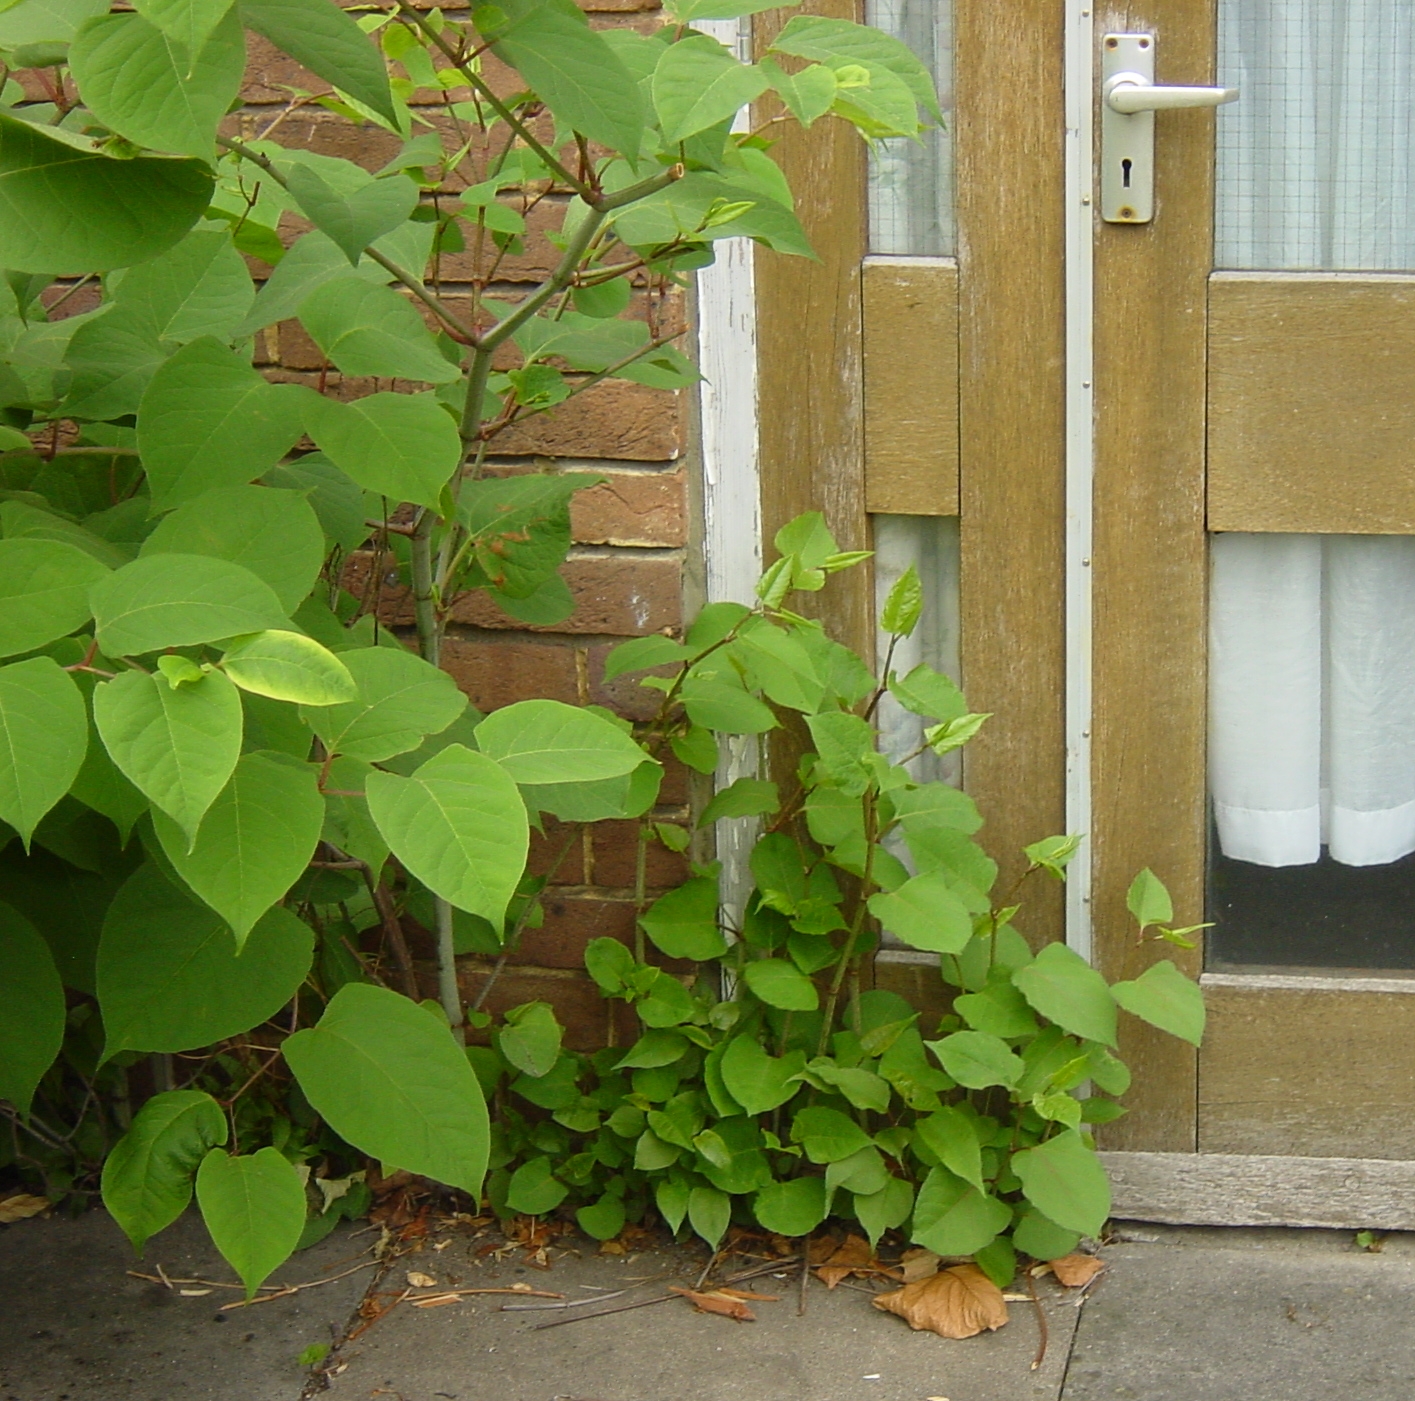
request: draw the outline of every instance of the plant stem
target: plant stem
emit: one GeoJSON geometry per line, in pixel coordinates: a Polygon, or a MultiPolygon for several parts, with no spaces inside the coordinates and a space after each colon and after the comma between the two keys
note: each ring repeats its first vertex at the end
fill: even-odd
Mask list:
{"type": "Polygon", "coordinates": [[[454,928],[454,912],[450,902],[435,896],[434,901],[437,943],[439,986],[439,999],[446,1015],[454,1038],[460,1043],[465,1043],[465,1018],[457,974],[454,928]]]}
{"type": "Polygon", "coordinates": [[[643,911],[646,899],[646,875],[648,832],[648,824],[646,820],[639,823],[636,853],[634,912],[635,916],[634,937],[635,960],[642,965],[646,960],[646,949],[645,934],[639,918],[643,911]]]}
{"type": "Polygon", "coordinates": [[[878,830],[877,794],[872,786],[864,796],[864,821],[866,844],[866,853],[858,902],[848,935],[836,965],[827,1001],[818,1042],[817,1055],[824,1055],[828,1045],[839,997],[847,972],[853,966],[855,946],[863,927],[868,908],[868,901],[873,883],[873,863],[878,830]]]}

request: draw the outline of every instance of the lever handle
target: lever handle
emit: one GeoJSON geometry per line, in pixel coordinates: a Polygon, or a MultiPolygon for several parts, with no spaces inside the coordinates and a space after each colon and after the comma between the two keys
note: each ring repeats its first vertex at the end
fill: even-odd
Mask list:
{"type": "Polygon", "coordinates": [[[1112,111],[1127,115],[1149,111],[1219,106],[1237,100],[1240,92],[1235,88],[1200,86],[1158,86],[1142,74],[1134,72],[1119,72],[1106,79],[1103,88],[1104,101],[1112,111]]]}

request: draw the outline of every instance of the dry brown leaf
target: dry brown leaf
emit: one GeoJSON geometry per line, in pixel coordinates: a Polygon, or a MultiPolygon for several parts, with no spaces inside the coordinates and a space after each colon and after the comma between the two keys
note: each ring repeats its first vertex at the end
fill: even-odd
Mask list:
{"type": "Polygon", "coordinates": [[[858,1272],[871,1272],[876,1265],[873,1252],[867,1241],[858,1235],[850,1234],[815,1271],[816,1276],[826,1284],[829,1289],[834,1289],[842,1280],[858,1272]]]}
{"type": "Polygon", "coordinates": [[[904,1283],[911,1284],[931,1277],[938,1271],[941,1257],[934,1252],[921,1247],[916,1247],[904,1252],[901,1258],[904,1283]]]}
{"type": "Polygon", "coordinates": [[[835,1237],[826,1234],[810,1239],[807,1244],[807,1257],[812,1266],[823,1264],[828,1261],[839,1247],[839,1243],[835,1237]]]}
{"type": "Polygon", "coordinates": [[[600,1243],[599,1254],[621,1256],[627,1254],[627,1248],[620,1240],[607,1240],[600,1243]]]}
{"type": "Polygon", "coordinates": [[[731,1318],[739,1322],[755,1322],[755,1316],[746,1303],[717,1291],[700,1292],[676,1286],[669,1286],[670,1291],[681,1295],[693,1303],[698,1310],[731,1318]]]}
{"type": "Polygon", "coordinates": [[[1104,1269],[1104,1262],[1098,1257],[1081,1253],[1074,1253],[1048,1262],[1057,1280],[1066,1287],[1077,1287],[1087,1284],[1104,1269]]]}
{"type": "Polygon", "coordinates": [[[958,1265],[873,1299],[874,1306],[899,1315],[916,1330],[931,1330],[946,1338],[961,1339],[973,1336],[985,1330],[995,1330],[1008,1323],[1008,1309],[999,1288],[975,1265],[958,1265]]]}
{"type": "Polygon", "coordinates": [[[438,1280],[426,1274],[416,1271],[408,1271],[405,1276],[407,1284],[416,1288],[435,1288],[438,1280]]]}
{"type": "Polygon", "coordinates": [[[0,1202],[0,1224],[8,1224],[33,1217],[49,1210],[51,1204],[48,1198],[26,1194],[17,1194],[0,1202]]]}
{"type": "Polygon", "coordinates": [[[724,1286],[712,1292],[732,1298],[755,1301],[763,1301],[776,1302],[781,1300],[780,1296],[733,1288],[724,1286]]]}

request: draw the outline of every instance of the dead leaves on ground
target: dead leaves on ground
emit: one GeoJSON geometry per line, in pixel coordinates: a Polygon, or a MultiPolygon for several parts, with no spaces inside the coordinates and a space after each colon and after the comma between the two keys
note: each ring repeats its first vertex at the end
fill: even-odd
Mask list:
{"type": "Polygon", "coordinates": [[[874,1306],[902,1317],[913,1329],[933,1331],[944,1338],[963,1339],[1000,1328],[1008,1322],[1008,1310],[1001,1291],[975,1264],[954,1266],[875,1298],[874,1306]]]}
{"type": "Polygon", "coordinates": [[[1104,1262],[1098,1257],[1081,1253],[1074,1253],[1063,1257],[1047,1262],[1052,1272],[1060,1284],[1068,1288],[1086,1286],[1104,1269],[1104,1262]]]}
{"type": "MultiPolygon", "coordinates": [[[[866,1276],[883,1272],[868,1242],[860,1236],[851,1234],[822,1259],[815,1269],[816,1276],[832,1290],[843,1280],[853,1275],[866,1276]]],[[[817,1258],[813,1251],[813,1262],[817,1258]]]]}
{"type": "Polygon", "coordinates": [[[51,1203],[47,1198],[21,1193],[9,1197],[0,1202],[0,1224],[10,1224],[42,1214],[50,1209],[51,1203]]]}

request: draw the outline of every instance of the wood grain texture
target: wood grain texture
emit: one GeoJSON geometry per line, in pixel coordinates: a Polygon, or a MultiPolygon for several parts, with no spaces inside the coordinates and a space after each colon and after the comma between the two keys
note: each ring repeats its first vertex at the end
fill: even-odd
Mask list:
{"type": "MultiPolygon", "coordinates": [[[[860,271],[866,241],[865,144],[845,122],[825,119],[806,132],[789,122],[772,132],[779,138],[772,150],[796,195],[796,212],[820,261],[757,250],[755,269],[758,307],[760,458],[763,527],[767,563],[776,556],[768,542],[783,523],[805,510],[821,510],[843,550],[869,548],[864,491],[860,271]]],[[[872,596],[868,569],[856,569],[834,578],[825,593],[792,604],[814,609],[840,641],[870,656],[873,648],[872,596]]],[[[862,0],[812,0],[792,12],[863,21],[862,0]]],[[[762,48],[788,16],[758,17],[754,34],[762,48]]],[[[780,109],[763,102],[757,121],[780,109]]]]}
{"type": "Polygon", "coordinates": [[[1233,1226],[1277,1226],[1344,1229],[1415,1230],[1415,1163],[1368,1159],[1177,1153],[1104,1152],[1100,1155],[1111,1181],[1114,1218],[1160,1223],[1233,1226]]]}
{"type": "MultiPolygon", "coordinates": [[[[964,756],[965,785],[987,816],[982,839],[1002,868],[998,889],[1006,890],[1022,869],[1021,846],[1064,828],[1064,189],[1063,34],[1061,8],[1052,0],[955,0],[957,210],[959,234],[961,629],[962,677],[972,709],[995,714],[964,756]],[[1006,81],[999,81],[999,63],[1005,54],[1006,81]]],[[[1059,886],[1029,886],[1021,925],[1036,943],[1063,936],[1059,886]]]]}
{"type": "Polygon", "coordinates": [[[871,512],[916,515],[956,515],[958,511],[959,424],[958,419],[958,268],[952,259],[871,257],[864,265],[862,282],[865,475],[867,509],[871,512]]]}
{"type": "MultiPolygon", "coordinates": [[[[1137,944],[1124,895],[1137,870],[1149,866],[1167,883],[1181,924],[1201,920],[1204,896],[1206,540],[1204,530],[1205,304],[1212,254],[1213,112],[1196,110],[1159,113],[1155,123],[1156,213],[1152,223],[1140,226],[1097,225],[1095,368],[1097,391],[1094,566],[1094,913],[1097,962],[1110,979],[1132,978],[1163,956],[1196,973],[1200,956],[1153,943],[1137,944]]],[[[1105,1131],[1106,1147],[1187,1152],[1195,1147],[1196,1053],[1170,1036],[1123,1017],[1121,1053],[1135,1073],[1129,1115],[1105,1131]]],[[[1214,0],[1171,0],[1158,20],[1152,8],[1112,4],[1096,8],[1096,32],[1155,32],[1158,83],[1212,82],[1214,59],[1214,0]]]]}
{"type": "Polygon", "coordinates": [[[1209,526],[1211,530],[1346,533],[1415,533],[1415,277],[1394,275],[1221,273],[1212,278],[1209,291],[1209,526]]]}
{"type": "Polygon", "coordinates": [[[1415,996],[1381,991],[1213,986],[1204,988],[1210,1017],[1199,1066],[1199,1147],[1202,1152],[1395,1159],[1415,1158],[1415,996]]]}

